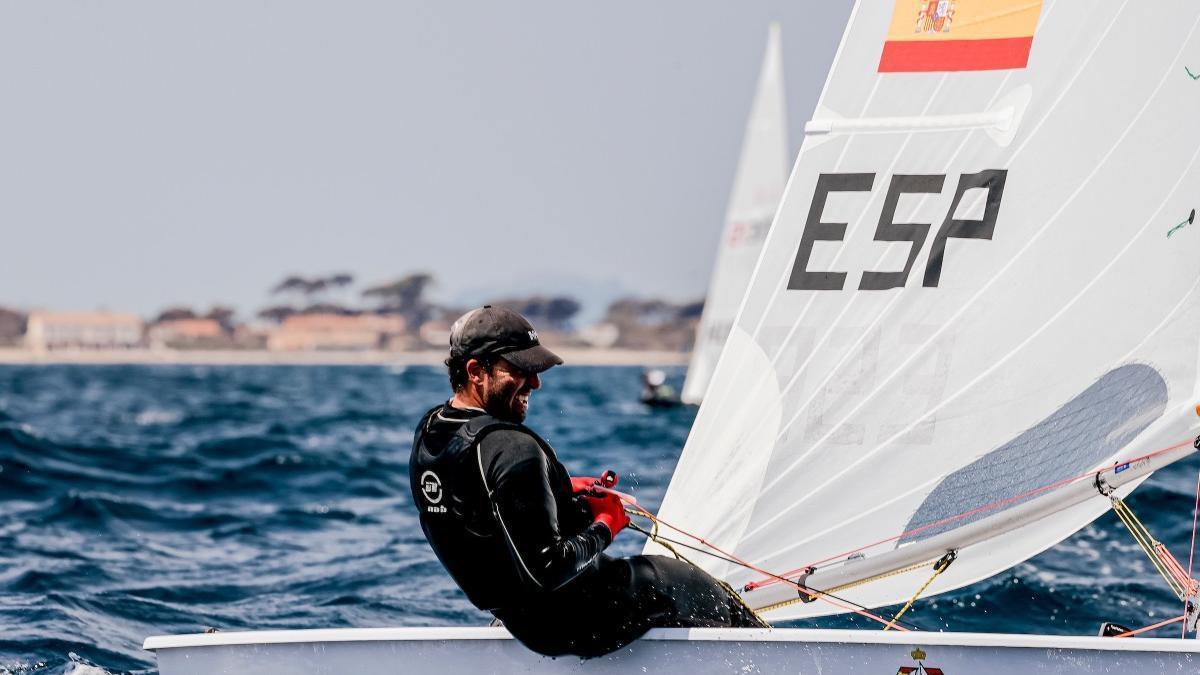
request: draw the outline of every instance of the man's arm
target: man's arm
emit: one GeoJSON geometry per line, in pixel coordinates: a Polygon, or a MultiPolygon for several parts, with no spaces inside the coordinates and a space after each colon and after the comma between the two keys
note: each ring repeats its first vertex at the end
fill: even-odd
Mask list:
{"type": "Polygon", "coordinates": [[[560,531],[557,506],[551,486],[548,460],[535,440],[520,431],[502,430],[487,435],[478,446],[481,473],[491,498],[492,506],[516,563],[541,589],[553,590],[568,582],[585,569],[611,542],[610,530],[602,523],[593,523],[579,533],[565,535],[560,531]]]}

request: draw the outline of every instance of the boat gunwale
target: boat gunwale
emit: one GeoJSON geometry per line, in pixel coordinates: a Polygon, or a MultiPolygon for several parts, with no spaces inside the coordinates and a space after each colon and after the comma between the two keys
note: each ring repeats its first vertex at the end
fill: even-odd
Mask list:
{"type": "MultiPolygon", "coordinates": [[[[1100,651],[1153,651],[1200,654],[1200,640],[1172,638],[1118,638],[1089,636],[948,632],[889,632],[845,629],[753,628],[660,628],[649,631],[641,640],[656,641],[744,642],[782,643],[801,642],[824,644],[903,645],[1095,650],[1100,651]]],[[[501,627],[390,627],[386,628],[346,628],[246,631],[151,636],[144,639],[143,650],[249,645],[272,645],[328,642],[451,641],[509,640],[512,636],[501,627]]]]}

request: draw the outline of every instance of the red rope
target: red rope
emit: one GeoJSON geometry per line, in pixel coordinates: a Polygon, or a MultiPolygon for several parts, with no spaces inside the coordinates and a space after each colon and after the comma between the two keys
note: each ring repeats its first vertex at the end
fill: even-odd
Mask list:
{"type": "MultiPolygon", "coordinates": [[[[884,544],[984,512],[995,509],[1032,496],[1057,489],[1084,479],[1092,478],[1112,469],[1108,467],[1103,469],[1094,470],[1044,486],[1032,489],[1023,493],[981,506],[966,512],[944,518],[858,548],[852,549],[777,575],[767,575],[769,578],[746,584],[747,591],[779,583],[779,577],[787,577],[799,574],[810,567],[816,567],[829,562],[844,559],[853,554],[884,544]]],[[[1155,451],[1145,455],[1127,460],[1122,463],[1131,463],[1148,459],[1176,450],[1192,442],[1185,441],[1155,451]]]]}
{"type": "Polygon", "coordinates": [[[1187,618],[1185,613],[1185,615],[1166,620],[1155,624],[1138,629],[1129,631],[1113,636],[1111,637],[1122,638],[1131,637],[1135,635],[1177,622],[1183,621],[1187,618]]]}
{"type": "MultiPolygon", "coordinates": [[[[1200,513],[1200,472],[1198,472],[1197,482],[1196,499],[1193,514],[1193,526],[1187,573],[1187,578],[1190,582],[1194,583],[1192,575],[1197,529],[1197,520],[1200,513]]],[[[1181,628],[1181,638],[1186,638],[1187,627],[1186,622],[1181,628]]],[[[1186,616],[1188,609],[1189,598],[1184,598],[1184,611],[1186,616]]]]}
{"type": "Polygon", "coordinates": [[[1198,585],[1196,580],[1192,579],[1179,562],[1161,542],[1155,542],[1154,549],[1172,577],[1182,590],[1182,592],[1185,598],[1196,593],[1198,589],[1198,585]]]}
{"type": "MultiPolygon", "coordinates": [[[[698,542],[710,548],[740,565],[764,575],[771,576],[771,573],[752,564],[735,555],[712,544],[701,537],[690,533],[666,522],[649,512],[634,501],[622,498],[626,504],[634,507],[643,515],[661,526],[665,526],[698,542]]],[[[816,595],[825,601],[843,610],[853,612],[897,630],[904,632],[910,632],[907,628],[896,624],[894,620],[885,619],[868,611],[857,608],[841,602],[816,589],[810,589],[788,579],[782,579],[782,581],[796,588],[798,592],[816,595]]]]}

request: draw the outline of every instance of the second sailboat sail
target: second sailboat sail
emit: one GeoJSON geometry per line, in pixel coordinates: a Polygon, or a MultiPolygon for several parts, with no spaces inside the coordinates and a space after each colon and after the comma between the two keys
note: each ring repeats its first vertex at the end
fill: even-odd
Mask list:
{"type": "Polygon", "coordinates": [[[716,260],[681,397],[684,403],[699,404],[707,387],[743,296],[783,192],[789,163],[779,26],[772,24],[750,116],[748,122],[716,260]]]}

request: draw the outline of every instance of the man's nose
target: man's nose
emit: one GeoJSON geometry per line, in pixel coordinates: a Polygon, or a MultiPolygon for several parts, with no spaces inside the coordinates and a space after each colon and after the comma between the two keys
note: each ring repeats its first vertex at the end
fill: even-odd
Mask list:
{"type": "Polygon", "coordinates": [[[530,375],[529,380],[528,380],[530,388],[534,390],[539,389],[541,384],[539,375],[536,372],[530,375]]]}

